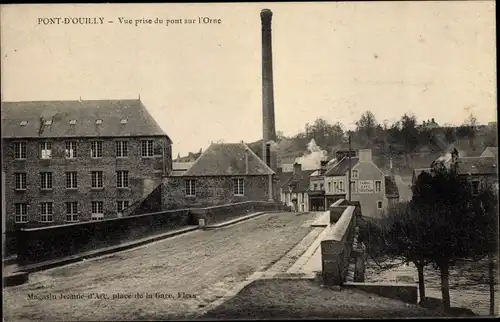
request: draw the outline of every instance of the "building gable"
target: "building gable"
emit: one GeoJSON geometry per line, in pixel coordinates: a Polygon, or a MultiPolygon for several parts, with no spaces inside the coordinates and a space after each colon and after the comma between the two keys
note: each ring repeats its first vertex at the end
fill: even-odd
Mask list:
{"type": "Polygon", "coordinates": [[[274,173],[245,143],[218,143],[212,145],[206,150],[202,154],[184,174],[184,176],[226,176],[263,175],[270,175],[274,173]]]}

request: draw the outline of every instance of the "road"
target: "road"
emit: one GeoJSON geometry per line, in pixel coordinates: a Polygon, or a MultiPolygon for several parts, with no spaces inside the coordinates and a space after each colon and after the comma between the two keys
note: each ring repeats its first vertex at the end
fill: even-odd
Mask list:
{"type": "Polygon", "coordinates": [[[411,200],[412,194],[411,187],[410,189],[411,181],[411,177],[402,177],[399,175],[395,175],[395,182],[398,188],[400,196],[399,200],[402,201],[407,201],[411,200]]]}
{"type": "Polygon", "coordinates": [[[317,215],[310,213],[275,213],[265,215],[231,226],[217,230],[205,231],[199,230],[134,249],[91,260],[32,274],[28,284],[4,289],[4,317],[5,321],[32,320],[124,320],[181,319],[220,297],[233,286],[257,271],[264,270],[280,259],[306,236],[313,229],[307,226],[317,215]],[[75,298],[60,298],[61,294],[75,298]]]}

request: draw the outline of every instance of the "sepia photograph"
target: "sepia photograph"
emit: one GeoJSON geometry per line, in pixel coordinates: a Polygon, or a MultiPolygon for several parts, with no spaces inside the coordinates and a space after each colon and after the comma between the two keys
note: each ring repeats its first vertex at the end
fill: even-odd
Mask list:
{"type": "Polygon", "coordinates": [[[2,217],[2,265],[3,321],[96,321],[328,319],[499,317],[500,313],[499,270],[499,203],[495,1],[337,1],[329,2],[190,3],[0,4],[2,217]]]}

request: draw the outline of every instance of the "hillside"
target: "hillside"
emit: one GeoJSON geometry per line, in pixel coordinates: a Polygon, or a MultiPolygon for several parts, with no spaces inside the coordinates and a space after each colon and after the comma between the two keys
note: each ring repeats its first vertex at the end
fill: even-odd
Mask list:
{"type": "MultiPolygon", "coordinates": [[[[415,117],[404,115],[400,121],[395,123],[390,126],[378,124],[371,112],[366,112],[356,124],[358,128],[351,132],[351,148],[354,150],[372,148],[374,162],[382,169],[388,170],[390,157],[396,172],[400,172],[406,174],[416,168],[427,167],[434,160],[455,148],[459,151],[461,156],[479,156],[487,146],[498,146],[497,137],[497,125],[495,121],[487,125],[477,125],[473,116],[461,126],[439,126],[434,120],[417,124],[415,117]]],[[[316,158],[325,154],[330,159],[334,158],[335,152],[342,149],[348,149],[347,135],[339,122],[333,125],[322,119],[318,119],[312,124],[306,124],[305,131],[291,137],[278,134],[278,163],[283,164],[292,164],[300,157],[305,158],[309,156],[316,158]],[[319,154],[312,151],[308,145],[313,139],[318,147],[325,152],[319,154]]],[[[260,157],[262,152],[262,140],[246,144],[260,157]]],[[[193,161],[202,153],[191,153],[188,156],[178,159],[182,161],[193,161]]]]}

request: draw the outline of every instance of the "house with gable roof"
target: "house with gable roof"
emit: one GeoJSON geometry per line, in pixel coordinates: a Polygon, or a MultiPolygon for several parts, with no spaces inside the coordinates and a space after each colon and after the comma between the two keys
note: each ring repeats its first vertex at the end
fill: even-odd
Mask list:
{"type": "Polygon", "coordinates": [[[310,176],[316,170],[306,170],[302,169],[302,165],[296,162],[293,167],[293,171],[290,174],[285,181],[281,182],[281,201],[288,206],[292,206],[296,211],[307,212],[311,210],[310,207],[308,193],[310,182],[310,176]]]}
{"type": "Polygon", "coordinates": [[[239,143],[212,143],[188,169],[181,174],[165,177],[163,183],[162,205],[165,210],[174,209],[211,206],[248,201],[266,201],[273,200],[275,175],[274,171],[261,160],[244,142],[239,143]]]}
{"type": "MultiPolygon", "coordinates": [[[[458,151],[453,152],[451,159],[442,161],[446,167],[455,166],[459,175],[466,178],[471,185],[472,193],[477,194],[483,189],[490,186],[494,188],[497,192],[499,190],[498,173],[498,158],[494,154],[498,152],[496,148],[487,147],[481,156],[477,157],[461,157],[458,151]]],[[[432,169],[432,164],[427,168],[414,169],[412,177],[412,184],[414,184],[422,173],[425,172],[430,174],[432,169]]]]}
{"type": "Polygon", "coordinates": [[[325,196],[328,206],[340,199],[348,199],[349,195],[349,190],[351,190],[351,201],[359,201],[363,216],[372,217],[380,217],[384,209],[390,206],[399,200],[399,194],[397,186],[393,177],[385,175],[383,171],[375,165],[372,159],[372,153],[371,149],[359,149],[356,157],[351,157],[349,165],[349,156],[345,156],[340,160],[330,169],[325,174],[325,196]],[[348,185],[349,175],[349,169],[351,169],[351,181],[348,185]]]}
{"type": "Polygon", "coordinates": [[[172,167],[171,141],[138,98],[126,100],[94,100],[2,102],[2,118],[3,170],[5,174],[5,201],[7,231],[25,227],[31,227],[115,218],[126,214],[127,210],[140,202],[161,184],[162,177],[170,172],[172,167]]]}

